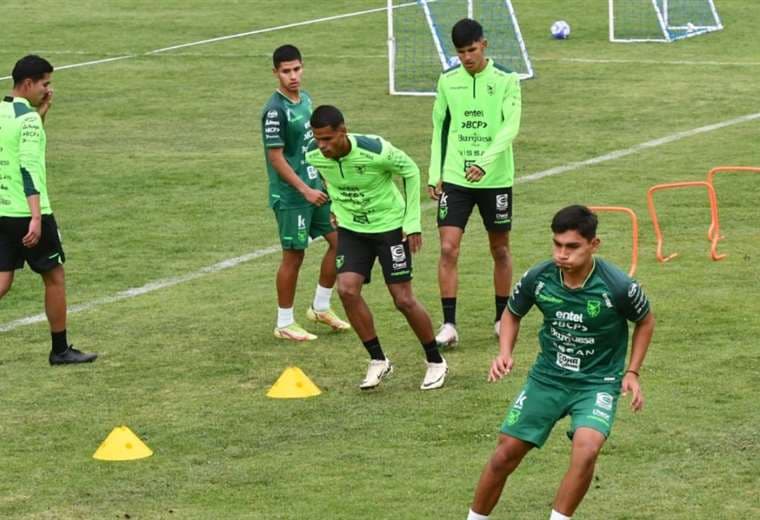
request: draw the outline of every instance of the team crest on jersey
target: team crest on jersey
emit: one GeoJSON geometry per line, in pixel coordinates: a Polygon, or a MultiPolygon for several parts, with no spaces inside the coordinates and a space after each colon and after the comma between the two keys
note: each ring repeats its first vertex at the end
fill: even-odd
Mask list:
{"type": "Polygon", "coordinates": [[[507,419],[507,425],[511,426],[518,422],[521,412],[520,410],[512,409],[509,413],[507,419]]]}
{"type": "Polygon", "coordinates": [[[587,312],[591,318],[595,318],[600,314],[601,308],[601,302],[598,300],[587,300],[587,312]]]}
{"type": "Polygon", "coordinates": [[[345,262],[345,259],[344,255],[340,255],[336,256],[336,268],[338,269],[342,268],[345,262]]]}
{"type": "Polygon", "coordinates": [[[495,91],[495,90],[493,85],[487,85],[487,91],[489,95],[494,95],[495,91]]]}

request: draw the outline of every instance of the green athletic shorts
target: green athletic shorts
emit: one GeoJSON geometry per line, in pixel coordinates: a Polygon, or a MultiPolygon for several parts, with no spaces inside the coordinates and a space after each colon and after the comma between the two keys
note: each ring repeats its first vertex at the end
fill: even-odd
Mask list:
{"type": "Polygon", "coordinates": [[[330,222],[330,203],[318,207],[313,205],[299,208],[287,209],[274,208],[282,247],[285,250],[303,250],[308,247],[309,237],[313,239],[327,234],[335,230],[330,222]]]}
{"type": "Polygon", "coordinates": [[[510,407],[501,428],[502,433],[530,443],[540,448],[544,444],[556,422],[568,415],[571,417],[571,424],[567,434],[570,440],[578,427],[587,427],[600,432],[607,438],[611,430],[620,393],[620,384],[600,385],[581,389],[543,383],[529,377],[524,387],[510,407]]]}

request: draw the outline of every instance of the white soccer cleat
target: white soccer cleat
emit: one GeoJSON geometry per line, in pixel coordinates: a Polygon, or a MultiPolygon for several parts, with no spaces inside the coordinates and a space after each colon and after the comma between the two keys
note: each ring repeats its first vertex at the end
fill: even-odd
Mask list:
{"type": "Polygon", "coordinates": [[[364,390],[373,388],[379,385],[382,380],[393,372],[393,366],[388,358],[381,360],[370,360],[368,367],[367,373],[364,380],[360,383],[359,388],[364,390]]]}
{"type": "Polygon", "coordinates": [[[496,321],[494,325],[494,333],[497,339],[498,338],[500,337],[500,320],[498,321],[496,321]]]}
{"type": "Polygon", "coordinates": [[[443,359],[442,363],[436,363],[426,362],[427,368],[423,381],[420,387],[423,390],[431,390],[443,387],[448,370],[447,362],[443,359]]]}
{"type": "Polygon", "coordinates": [[[283,327],[278,327],[274,329],[274,335],[276,338],[294,341],[312,341],[317,339],[316,335],[310,333],[298,324],[294,322],[287,326],[283,327]]]}
{"type": "Polygon", "coordinates": [[[335,331],[343,331],[351,329],[351,325],[347,322],[341,319],[334,313],[332,309],[329,309],[325,311],[317,311],[310,307],[307,311],[306,315],[309,320],[317,323],[321,323],[330,326],[335,331]]]}
{"type": "Polygon", "coordinates": [[[457,345],[459,340],[458,332],[453,324],[449,323],[444,323],[439,330],[435,338],[436,342],[439,347],[453,347],[457,345]]]}

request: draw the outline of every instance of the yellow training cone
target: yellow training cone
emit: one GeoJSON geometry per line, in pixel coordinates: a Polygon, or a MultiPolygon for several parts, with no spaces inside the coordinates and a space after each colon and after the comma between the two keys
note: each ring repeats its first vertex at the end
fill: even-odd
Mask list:
{"type": "Polygon", "coordinates": [[[305,398],[322,394],[320,389],[304,374],[302,370],[296,367],[287,367],[266,395],[271,398],[305,398]]]}
{"type": "Polygon", "coordinates": [[[93,456],[94,459],[108,461],[120,461],[140,459],[148,457],[153,454],[152,450],[146,445],[126,426],[115,427],[108,436],[97,449],[93,456]]]}

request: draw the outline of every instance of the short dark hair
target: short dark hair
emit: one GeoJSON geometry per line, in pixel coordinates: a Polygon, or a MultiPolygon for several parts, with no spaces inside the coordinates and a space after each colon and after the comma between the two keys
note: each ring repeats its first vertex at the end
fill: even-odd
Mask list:
{"type": "Polygon", "coordinates": [[[452,42],[456,48],[462,48],[482,39],[484,38],[484,33],[482,25],[473,19],[465,18],[460,20],[453,26],[451,34],[452,42]]]}
{"type": "Polygon", "coordinates": [[[570,230],[574,230],[589,241],[595,238],[598,222],[597,216],[587,207],[579,205],[572,205],[559,210],[555,215],[551,224],[551,228],[554,233],[563,233],[570,230]]]}
{"type": "Polygon", "coordinates": [[[45,59],[37,55],[27,55],[17,61],[12,71],[12,77],[14,82],[14,86],[18,85],[28,78],[30,78],[34,81],[38,81],[43,78],[45,74],[53,73],[54,67],[45,59]]]}
{"type": "Polygon", "coordinates": [[[331,105],[320,105],[313,112],[310,119],[310,124],[312,128],[322,128],[329,127],[333,129],[336,129],[344,123],[344,118],[339,109],[331,105]]]}
{"type": "Polygon", "coordinates": [[[282,62],[293,61],[297,60],[302,61],[301,54],[297,47],[287,44],[279,47],[274,51],[272,59],[274,68],[277,69],[282,62]]]}

